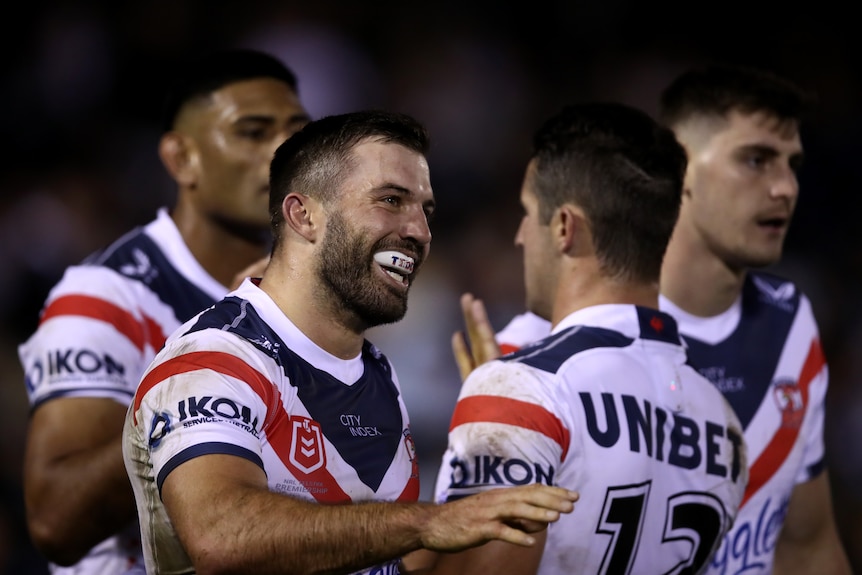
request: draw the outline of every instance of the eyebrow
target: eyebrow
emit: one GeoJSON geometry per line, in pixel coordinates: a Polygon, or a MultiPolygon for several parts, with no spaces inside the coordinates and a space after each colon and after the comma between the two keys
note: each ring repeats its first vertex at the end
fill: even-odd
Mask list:
{"type": "MultiPolygon", "coordinates": [[[[761,154],[770,158],[774,158],[780,156],[781,152],[773,146],[765,144],[751,144],[738,147],[738,153],[748,153],[755,152],[761,154]]],[[[792,165],[798,165],[802,163],[805,157],[804,152],[800,151],[789,155],[789,163],[792,165]]]]}

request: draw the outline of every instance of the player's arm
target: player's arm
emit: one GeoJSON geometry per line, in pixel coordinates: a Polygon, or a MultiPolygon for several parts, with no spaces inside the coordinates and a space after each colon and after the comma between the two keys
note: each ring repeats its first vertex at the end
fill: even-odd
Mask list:
{"type": "Polygon", "coordinates": [[[495,333],[491,325],[483,302],[468,292],[461,296],[460,303],[465,325],[465,331],[458,331],[453,334],[451,343],[454,357],[463,382],[476,367],[500,356],[501,352],[495,338],[495,333]]]}
{"type": "Polygon", "coordinates": [[[122,293],[110,282],[111,276],[77,270],[67,273],[63,280],[82,286],[83,291],[65,289],[47,305],[37,332],[19,349],[23,368],[27,374],[28,391],[35,407],[29,422],[25,449],[24,472],[24,490],[28,529],[37,548],[52,562],[63,565],[74,564],[95,545],[133,523],[136,513],[133,495],[122,460],[121,435],[128,400],[142,359],[142,328],[136,319],[111,297],[122,298],[122,293]]]}
{"type": "Polygon", "coordinates": [[[135,517],[135,503],[122,458],[121,437],[126,408],[114,400],[103,398],[58,398],[44,403],[32,414],[27,435],[24,463],[24,489],[28,528],[35,546],[51,561],[61,565],[71,565],[81,559],[92,547],[129,524],[135,517]]]}
{"type": "MultiPolygon", "coordinates": [[[[447,450],[443,457],[444,464],[439,470],[435,497],[438,501],[455,499],[478,489],[488,489],[487,485],[472,485],[455,480],[456,474],[462,477],[477,477],[479,471],[470,467],[478,460],[487,458],[504,461],[510,458],[524,459],[540,467],[559,465],[562,446],[559,442],[562,435],[550,430],[561,430],[561,421],[545,407],[547,399],[542,392],[540,383],[522,366],[516,363],[488,362],[472,372],[463,385],[452,419],[447,450]]],[[[536,545],[521,547],[497,541],[453,554],[439,554],[434,561],[416,562],[417,573],[423,575],[453,575],[473,573],[490,573],[506,575],[535,575],[543,555],[547,531],[535,533],[536,545]]],[[[413,557],[407,557],[404,562],[407,567],[414,567],[413,557]]],[[[504,480],[499,480],[505,489],[516,489],[504,480]]]]}
{"type": "Polygon", "coordinates": [[[851,575],[851,570],[848,559],[841,543],[835,523],[832,506],[828,473],[824,472],[812,480],[796,486],[791,497],[785,522],[776,545],[774,571],[775,575],[851,575]]]}
{"type": "Polygon", "coordinates": [[[498,489],[442,505],[427,503],[366,503],[342,505],[322,505],[271,492],[267,488],[266,476],[258,465],[239,456],[214,454],[201,456],[185,462],[170,472],[163,484],[161,495],[177,535],[199,573],[272,572],[289,564],[295,573],[328,572],[346,572],[386,561],[421,548],[447,552],[459,551],[496,539],[518,546],[536,546],[536,533],[572,509],[576,494],[560,488],[535,485],[509,489],[498,489]]]}

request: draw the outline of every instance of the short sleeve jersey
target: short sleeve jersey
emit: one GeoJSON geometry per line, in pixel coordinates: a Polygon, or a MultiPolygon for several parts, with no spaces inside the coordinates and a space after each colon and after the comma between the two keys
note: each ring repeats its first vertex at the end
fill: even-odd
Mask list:
{"type": "MultiPolygon", "coordinates": [[[[824,416],[828,379],[828,367],[822,350],[818,328],[809,300],[794,283],[768,273],[748,272],[740,297],[729,310],[717,316],[702,319],[684,312],[666,298],[660,297],[660,307],[676,319],[686,344],[690,362],[716,386],[729,401],[742,423],[749,455],[750,479],[736,522],[723,541],[710,565],[709,573],[717,575],[766,575],[772,572],[775,546],[794,487],[817,477],[824,469],[824,416]]],[[[496,335],[503,350],[515,350],[548,334],[551,323],[530,313],[518,315],[496,335]]]]}
{"type": "MultiPolygon", "coordinates": [[[[160,498],[160,491],[166,476],[185,461],[209,454],[228,454],[246,458],[265,470],[270,491],[325,504],[367,501],[417,501],[419,493],[418,463],[398,380],[388,359],[367,340],[359,356],[348,361],[334,357],[310,341],[250,279],[237,290],[174,333],[143,377],[128,415],[124,431],[124,459],[134,488],[142,527],[144,551],[148,572],[193,573],[191,562],[180,545],[160,498]]],[[[398,573],[396,560],[361,573],[398,573]]]]}
{"type": "MultiPolygon", "coordinates": [[[[18,349],[31,409],[55,398],[74,397],[107,398],[125,406],[129,404],[142,374],[169,334],[184,322],[225,295],[228,290],[205,271],[191,254],[166,210],[162,208],[153,222],[134,230],[80,264],[67,269],[61,281],[51,290],[42,310],[38,330],[18,349]]],[[[51,566],[53,575],[115,575],[141,572],[143,566],[138,525],[134,522],[121,534],[107,539],[95,547],[74,567],[51,566]]]]}
{"type": "Polygon", "coordinates": [[[540,483],[560,485],[581,492],[575,510],[550,526],[539,571],[542,575],[580,573],[652,573],[699,572],[706,564],[734,520],[747,481],[746,454],[739,421],[716,388],[689,365],[673,318],[659,311],[628,305],[601,305],[582,309],[563,319],[547,337],[477,368],[465,381],[450,424],[449,439],[435,490],[439,503],[496,487],[540,483]]]}

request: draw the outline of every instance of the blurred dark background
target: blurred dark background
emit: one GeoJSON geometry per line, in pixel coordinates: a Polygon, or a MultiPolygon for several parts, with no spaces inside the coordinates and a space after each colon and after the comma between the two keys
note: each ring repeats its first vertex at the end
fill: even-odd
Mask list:
{"type": "Polygon", "coordinates": [[[29,544],[23,520],[21,463],[28,408],[15,348],[34,330],[41,303],[66,266],[153,216],[158,207],[173,202],[173,188],[157,157],[158,115],[165,82],[176,65],[203,51],[232,46],[262,48],[279,56],[299,74],[301,98],[314,117],[373,106],[412,113],[432,131],[431,174],[439,205],[432,254],[415,288],[407,316],[400,324],[375,329],[370,336],[395,362],[412,416],[417,448],[423,457],[423,497],[429,497],[460,381],[449,351],[449,334],[461,326],[457,296],[467,289],[484,299],[498,328],[522,307],[521,259],[512,242],[519,216],[517,195],[533,128],[565,103],[597,99],[616,99],[655,114],[660,89],[686,66],[716,60],[767,67],[816,92],[820,104],[802,134],[807,157],[801,176],[802,193],[783,262],[775,269],[800,283],[812,299],[831,372],[826,441],[838,522],[856,571],[862,572],[862,310],[860,295],[862,228],[858,223],[862,201],[862,62],[857,19],[850,14],[852,5],[829,0],[796,8],[778,2],[652,3],[629,0],[589,0],[480,3],[445,1],[421,4],[380,0],[371,7],[359,2],[193,1],[158,0],[138,3],[43,1],[17,4],[0,37],[2,75],[0,131],[4,145],[0,175],[0,482],[0,574],[43,574],[44,564],[29,544]]]}

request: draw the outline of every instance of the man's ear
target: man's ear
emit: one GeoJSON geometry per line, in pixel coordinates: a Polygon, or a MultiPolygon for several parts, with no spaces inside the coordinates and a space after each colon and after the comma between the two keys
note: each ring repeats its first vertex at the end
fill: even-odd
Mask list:
{"type": "Polygon", "coordinates": [[[196,184],[199,162],[198,156],[191,141],[177,132],[167,132],[160,140],[158,150],[159,156],[170,175],[180,186],[194,188],[196,184]]]}
{"type": "Polygon", "coordinates": [[[685,203],[686,199],[691,200],[692,194],[691,190],[694,188],[696,176],[695,172],[696,170],[694,167],[690,166],[686,169],[683,180],[682,195],[682,201],[685,203]]]}
{"type": "Polygon", "coordinates": [[[309,242],[314,243],[317,239],[320,227],[318,222],[320,209],[320,205],[311,198],[305,195],[297,193],[291,193],[286,195],[282,202],[282,215],[285,222],[285,227],[289,228],[309,242]]]}
{"type": "Polygon", "coordinates": [[[571,204],[565,204],[557,209],[551,220],[551,229],[553,234],[553,238],[560,253],[571,253],[578,248],[585,234],[589,231],[586,221],[585,215],[580,208],[571,204]]]}

